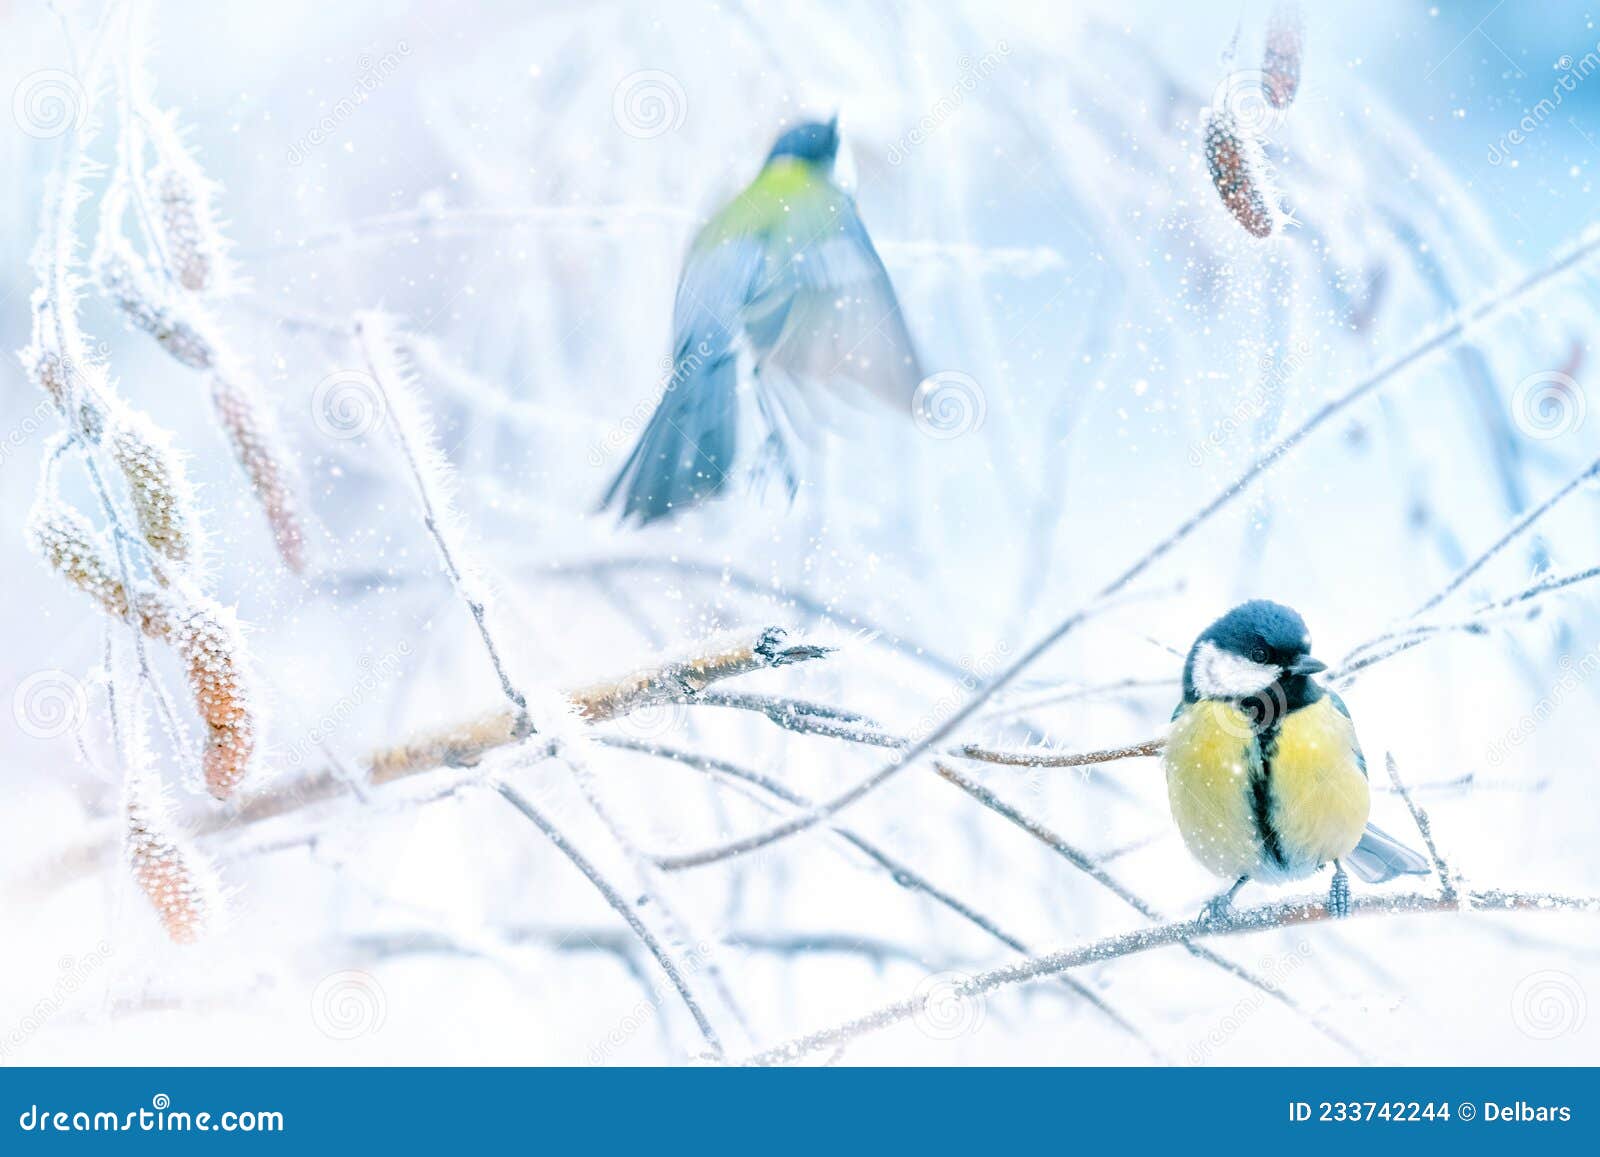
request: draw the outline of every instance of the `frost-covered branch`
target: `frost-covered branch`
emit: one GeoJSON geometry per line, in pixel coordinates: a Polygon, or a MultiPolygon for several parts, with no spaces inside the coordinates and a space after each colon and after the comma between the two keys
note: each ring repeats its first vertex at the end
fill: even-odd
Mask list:
{"type": "MultiPolygon", "coordinates": [[[[1333,920],[1321,897],[1308,897],[1242,910],[1224,918],[1188,920],[1127,932],[977,974],[956,985],[953,994],[958,999],[972,998],[1090,965],[1100,964],[1187,942],[1275,930],[1333,920]]],[[[1600,914],[1600,897],[1518,891],[1481,890],[1448,899],[1439,895],[1413,893],[1391,896],[1360,896],[1351,901],[1349,918],[1478,911],[1523,913],[1565,911],[1600,914]]],[[[889,1004],[834,1026],[800,1036],[746,1058],[744,1064],[761,1065],[784,1064],[915,1017],[923,1008],[924,1001],[915,997],[889,1004]]]]}
{"type": "MultiPolygon", "coordinates": [[[[830,648],[804,643],[789,643],[782,628],[767,628],[747,635],[718,639],[693,654],[570,691],[566,694],[577,717],[591,724],[615,719],[647,707],[669,702],[694,702],[713,683],[760,670],[781,667],[825,656],[830,648]]],[[[468,766],[488,752],[526,738],[515,712],[500,710],[371,754],[368,762],[370,782],[377,784],[444,766],[468,766]]]]}

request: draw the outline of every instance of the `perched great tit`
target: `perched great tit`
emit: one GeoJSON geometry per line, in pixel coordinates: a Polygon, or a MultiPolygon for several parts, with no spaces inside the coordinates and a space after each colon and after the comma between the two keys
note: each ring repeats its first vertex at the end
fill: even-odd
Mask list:
{"type": "Polygon", "coordinates": [[[832,387],[849,397],[872,393],[909,414],[923,374],[890,280],[849,196],[835,184],[833,172],[840,141],[835,120],[803,124],[780,135],[756,179],[702,228],[692,243],[680,276],[674,312],[673,369],[655,413],[605,496],[603,506],[619,505],[622,519],[648,525],[723,492],[735,467],[742,418],[752,418],[762,441],[752,464],[758,474],[780,475],[792,500],[800,482],[799,452],[820,437],[818,387],[832,387]],[[755,410],[740,405],[739,364],[741,350],[747,354],[755,410]]]}
{"type": "Polygon", "coordinates": [[[1211,872],[1236,882],[1207,906],[1208,918],[1225,916],[1237,891],[1249,880],[1272,883],[1308,876],[1331,861],[1335,868],[1328,900],[1329,914],[1343,917],[1349,910],[1349,885],[1345,862],[1368,883],[1430,871],[1429,861],[1367,822],[1370,802],[1367,769],[1349,711],[1339,696],[1313,679],[1327,666],[1313,657],[1307,625],[1294,609],[1257,599],[1234,608],[1204,630],[1189,651],[1184,670],[1184,699],[1175,712],[1163,756],[1172,814],[1191,853],[1211,872]]]}

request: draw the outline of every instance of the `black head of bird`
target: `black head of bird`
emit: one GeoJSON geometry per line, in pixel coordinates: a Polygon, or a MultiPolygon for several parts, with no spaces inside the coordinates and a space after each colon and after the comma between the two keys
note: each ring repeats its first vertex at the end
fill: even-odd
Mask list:
{"type": "Polygon", "coordinates": [[[826,168],[831,168],[837,156],[840,144],[836,116],[828,121],[804,123],[786,131],[778,138],[767,158],[768,164],[781,157],[791,157],[826,168]]]}
{"type": "Polygon", "coordinates": [[[1316,698],[1319,690],[1311,677],[1327,668],[1325,664],[1311,656],[1311,635],[1302,617],[1290,607],[1266,600],[1253,600],[1237,606],[1207,627],[1197,638],[1187,658],[1184,671],[1184,693],[1188,703],[1204,699],[1249,701],[1276,687],[1281,689],[1285,708],[1292,710],[1316,698]]]}

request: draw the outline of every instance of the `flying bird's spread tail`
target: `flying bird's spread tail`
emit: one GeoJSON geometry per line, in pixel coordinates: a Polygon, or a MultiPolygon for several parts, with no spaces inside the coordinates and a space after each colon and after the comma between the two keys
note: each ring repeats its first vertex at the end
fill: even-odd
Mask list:
{"type": "Polygon", "coordinates": [[[1356,874],[1369,883],[1380,883],[1406,874],[1427,875],[1433,870],[1430,862],[1419,853],[1407,847],[1374,825],[1368,824],[1356,848],[1343,859],[1356,874]]]}
{"type": "Polygon", "coordinates": [[[718,494],[727,483],[735,455],[737,435],[737,358],[725,351],[712,359],[681,370],[673,380],[634,448],[604,496],[603,508],[618,504],[623,521],[636,519],[642,527],[718,494]]]}

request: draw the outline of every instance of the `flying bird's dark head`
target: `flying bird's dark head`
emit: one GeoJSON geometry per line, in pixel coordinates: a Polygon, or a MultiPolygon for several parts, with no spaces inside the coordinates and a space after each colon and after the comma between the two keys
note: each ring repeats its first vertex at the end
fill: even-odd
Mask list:
{"type": "Polygon", "coordinates": [[[1326,665],[1312,657],[1310,633],[1300,614],[1285,605],[1265,600],[1252,600],[1232,609],[1201,632],[1190,651],[1184,669],[1184,697],[1191,702],[1201,699],[1250,699],[1276,684],[1283,689],[1291,707],[1317,698],[1321,691],[1310,677],[1326,669],[1326,665]]]}
{"type": "Polygon", "coordinates": [[[830,169],[838,153],[839,141],[836,116],[826,122],[814,122],[804,123],[786,131],[776,141],[767,159],[768,163],[781,157],[791,157],[830,169]]]}

